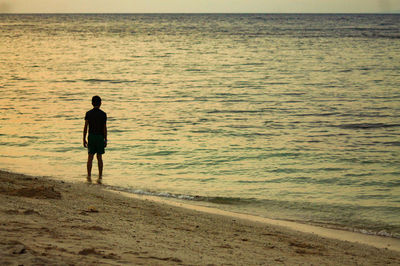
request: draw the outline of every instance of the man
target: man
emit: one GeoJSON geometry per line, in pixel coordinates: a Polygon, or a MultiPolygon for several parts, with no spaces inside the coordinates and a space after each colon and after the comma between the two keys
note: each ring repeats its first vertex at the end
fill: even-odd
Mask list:
{"type": "Polygon", "coordinates": [[[88,148],[87,175],[87,182],[92,182],[91,178],[92,162],[95,154],[97,154],[98,168],[99,172],[99,176],[97,182],[99,184],[101,184],[102,180],[103,165],[102,154],[104,154],[105,150],[104,148],[107,146],[107,125],[106,127],[107,116],[105,112],[100,109],[101,103],[101,98],[98,96],[93,96],[92,101],[93,109],[87,112],[85,116],[85,123],[83,133],[83,144],[85,148],[88,148]],[[88,141],[86,141],[87,130],[89,126],[89,130],[88,141]]]}

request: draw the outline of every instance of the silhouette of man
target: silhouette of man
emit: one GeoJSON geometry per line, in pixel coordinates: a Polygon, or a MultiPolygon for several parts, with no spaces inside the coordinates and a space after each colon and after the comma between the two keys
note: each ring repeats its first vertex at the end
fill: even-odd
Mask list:
{"type": "Polygon", "coordinates": [[[83,144],[85,148],[88,148],[87,175],[87,181],[91,183],[91,175],[92,165],[93,159],[95,154],[97,154],[98,167],[99,173],[97,183],[101,184],[102,180],[103,166],[102,154],[106,153],[105,152],[105,148],[107,145],[107,125],[106,127],[107,116],[105,112],[100,109],[101,103],[101,98],[98,96],[92,96],[92,102],[93,108],[86,113],[85,117],[85,121],[83,133],[83,144]],[[86,141],[86,136],[89,128],[88,141],[86,141]]]}

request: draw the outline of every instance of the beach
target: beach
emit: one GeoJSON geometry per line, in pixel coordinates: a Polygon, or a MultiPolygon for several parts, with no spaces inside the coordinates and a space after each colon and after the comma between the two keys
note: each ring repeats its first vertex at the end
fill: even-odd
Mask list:
{"type": "Polygon", "coordinates": [[[305,233],[279,226],[223,215],[212,214],[148,200],[128,197],[121,194],[109,191],[104,186],[87,184],[83,182],[73,183],[42,177],[30,176],[0,171],[0,197],[2,203],[0,207],[0,265],[119,265],[123,264],[142,265],[322,265],[400,265],[400,252],[386,248],[379,248],[348,241],[343,241],[322,237],[315,234],[305,233]]]}

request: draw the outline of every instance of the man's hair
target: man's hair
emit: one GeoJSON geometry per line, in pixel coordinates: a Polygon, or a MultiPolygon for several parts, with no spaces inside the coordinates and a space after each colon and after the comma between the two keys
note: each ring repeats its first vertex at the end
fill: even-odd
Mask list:
{"type": "Polygon", "coordinates": [[[101,104],[101,99],[100,97],[96,95],[97,96],[93,96],[92,99],[92,104],[94,107],[102,105],[101,104]]]}

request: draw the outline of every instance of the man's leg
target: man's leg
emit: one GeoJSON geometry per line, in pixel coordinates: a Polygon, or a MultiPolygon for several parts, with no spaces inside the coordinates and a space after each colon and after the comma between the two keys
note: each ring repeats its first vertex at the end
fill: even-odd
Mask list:
{"type": "Polygon", "coordinates": [[[87,167],[87,181],[90,182],[91,182],[91,177],[92,163],[94,156],[94,154],[90,154],[89,152],[88,156],[87,167]]]}
{"type": "Polygon", "coordinates": [[[98,165],[99,174],[98,183],[101,183],[103,170],[103,165],[102,154],[97,153],[97,157],[98,165]]]}

